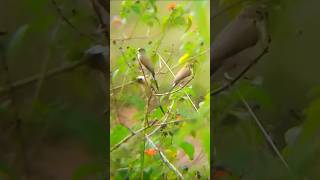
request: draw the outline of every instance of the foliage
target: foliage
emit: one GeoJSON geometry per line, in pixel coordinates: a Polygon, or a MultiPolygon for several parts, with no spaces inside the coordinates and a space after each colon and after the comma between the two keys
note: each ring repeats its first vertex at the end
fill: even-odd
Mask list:
{"type": "Polygon", "coordinates": [[[150,0],[148,1],[131,1],[113,2],[112,6],[117,8],[110,15],[122,17],[122,26],[112,29],[111,36],[111,71],[113,71],[111,93],[111,177],[118,179],[128,178],[133,179],[143,178],[148,179],[177,178],[179,171],[186,178],[192,178],[198,175],[205,179],[209,177],[210,142],[209,131],[210,118],[209,113],[210,106],[209,89],[208,82],[209,67],[204,65],[208,63],[209,45],[209,16],[208,1],[196,2],[163,2],[150,0]],[[177,73],[180,68],[189,63],[194,64],[193,74],[196,78],[181,89],[177,87],[170,93],[171,82],[174,78],[170,71],[177,73]],[[137,48],[145,48],[152,62],[155,66],[156,80],[159,85],[159,92],[149,89],[155,85],[147,69],[141,70],[137,56],[137,48]],[[152,98],[157,99],[165,111],[164,115],[158,106],[153,104],[152,98]],[[163,159],[162,154],[178,170],[173,170],[163,159]],[[147,77],[147,84],[136,80],[138,76],[147,77]],[[151,141],[144,139],[145,134],[150,134],[151,141]],[[139,131],[147,126],[146,121],[148,121],[151,127],[145,130],[139,131]],[[155,93],[165,93],[159,96],[151,95],[155,93]],[[205,78],[204,82],[200,82],[197,78],[205,78]],[[198,18],[199,13],[203,14],[203,19],[198,18]],[[159,126],[152,126],[160,123],[165,123],[159,126]],[[122,141],[129,137],[129,141],[122,141]],[[140,132],[135,134],[129,131],[140,132]],[[121,34],[127,36],[122,38],[121,34]],[[203,27],[199,28],[201,23],[203,27]],[[206,31],[199,30],[206,29],[206,31]]]}

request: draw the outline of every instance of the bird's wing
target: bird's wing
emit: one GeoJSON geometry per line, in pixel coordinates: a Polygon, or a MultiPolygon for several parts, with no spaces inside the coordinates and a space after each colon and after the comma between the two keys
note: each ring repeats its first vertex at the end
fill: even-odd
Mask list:
{"type": "Polygon", "coordinates": [[[179,71],[176,75],[175,79],[174,80],[174,85],[178,84],[181,80],[191,75],[191,71],[190,68],[186,67],[185,67],[179,71]]]}
{"type": "Polygon", "coordinates": [[[153,76],[154,74],[154,69],[153,64],[152,64],[150,59],[148,57],[144,56],[143,55],[140,59],[142,64],[150,71],[153,76]]]}

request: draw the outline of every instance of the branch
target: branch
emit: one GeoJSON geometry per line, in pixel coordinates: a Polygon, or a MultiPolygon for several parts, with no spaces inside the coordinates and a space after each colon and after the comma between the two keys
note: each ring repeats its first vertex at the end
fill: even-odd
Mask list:
{"type": "Polygon", "coordinates": [[[245,74],[262,58],[267,52],[268,54],[268,49],[270,48],[266,47],[259,56],[258,56],[249,64],[248,65],[243,71],[239,73],[239,75],[235,77],[235,78],[230,81],[225,85],[215,90],[214,89],[212,93],[211,91],[211,96],[214,96],[219,94],[224,91],[228,89],[233,85],[245,74]]]}
{"type": "Polygon", "coordinates": [[[110,40],[119,41],[125,41],[139,39],[147,39],[158,36],[160,33],[154,35],[150,36],[152,35],[148,36],[143,36],[131,37],[117,38],[110,38],[110,40]]]}
{"type": "Polygon", "coordinates": [[[130,85],[136,82],[137,82],[137,80],[134,80],[130,81],[124,84],[111,88],[110,91],[112,91],[122,88],[122,87],[130,85]]]}
{"type": "Polygon", "coordinates": [[[110,151],[111,152],[112,152],[117,149],[123,144],[127,142],[133,137],[140,134],[143,131],[152,127],[160,126],[161,128],[161,126],[170,124],[186,122],[188,120],[177,120],[173,121],[169,121],[164,123],[154,124],[150,124],[149,126],[145,127],[142,128],[136,131],[134,131],[129,135],[124,138],[118,143],[111,148],[110,151]]]}
{"type": "Polygon", "coordinates": [[[237,90],[237,93],[241,100],[243,104],[244,104],[252,118],[253,118],[258,126],[262,132],[267,141],[273,149],[280,159],[284,165],[289,171],[290,169],[290,168],[288,164],[274,143],[272,139],[268,134],[266,130],[264,128],[262,124],[257,117],[250,106],[249,105],[245,99],[241,94],[239,90],[237,90]]]}
{"type": "MultiPolygon", "coordinates": [[[[172,102],[167,113],[166,112],[166,117],[164,119],[161,124],[165,123],[167,120],[170,114],[175,102],[173,100],[172,102]]],[[[152,132],[147,135],[149,137],[156,133],[161,127],[160,125],[159,127],[155,128],[152,132]]]]}
{"type": "Polygon", "coordinates": [[[181,179],[184,179],[183,175],[181,173],[174,165],[169,162],[169,161],[163,153],[154,143],[150,138],[150,137],[146,135],[145,137],[147,140],[153,147],[155,149],[158,151],[160,156],[162,160],[168,167],[170,169],[181,179]]]}
{"type": "Polygon", "coordinates": [[[158,96],[163,96],[173,94],[178,92],[188,85],[193,79],[195,77],[193,77],[191,78],[182,86],[178,89],[174,91],[169,91],[165,93],[158,93],[157,95],[157,93],[153,95],[158,96]]]}
{"type": "Polygon", "coordinates": [[[51,0],[51,2],[59,16],[61,17],[63,21],[67,23],[69,26],[81,36],[89,38],[91,40],[95,41],[92,36],[89,35],[82,32],[72,23],[71,22],[64,14],[61,9],[58,5],[56,1],[57,0],[51,0]]]}

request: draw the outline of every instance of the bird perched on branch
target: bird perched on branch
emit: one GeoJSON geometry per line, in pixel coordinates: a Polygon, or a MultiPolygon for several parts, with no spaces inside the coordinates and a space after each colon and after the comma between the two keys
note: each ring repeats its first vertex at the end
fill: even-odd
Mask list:
{"type": "Polygon", "coordinates": [[[215,74],[219,68],[223,66],[228,63],[228,59],[238,54],[243,51],[256,45],[260,41],[262,46],[266,46],[270,40],[269,34],[268,36],[266,26],[266,21],[267,15],[266,6],[261,4],[257,4],[255,5],[251,5],[244,8],[237,17],[228,24],[217,36],[213,43],[212,54],[211,71],[211,75],[215,74]]]}
{"type": "Polygon", "coordinates": [[[175,76],[175,78],[172,85],[172,89],[174,88],[186,78],[190,76],[191,74],[192,76],[192,64],[188,64],[186,65],[181,69],[179,70],[175,76]]]}
{"type": "Polygon", "coordinates": [[[152,77],[155,82],[157,90],[158,88],[159,90],[159,87],[156,79],[155,76],[154,66],[152,62],[151,63],[151,59],[147,56],[146,51],[144,48],[138,48],[137,53],[137,58],[140,63],[151,73],[152,77]]]}

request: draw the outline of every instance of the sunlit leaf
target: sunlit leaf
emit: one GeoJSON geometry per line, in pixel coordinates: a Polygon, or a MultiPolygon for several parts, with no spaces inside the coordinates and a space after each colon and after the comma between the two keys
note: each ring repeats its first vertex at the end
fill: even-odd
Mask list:
{"type": "Polygon", "coordinates": [[[191,27],[192,25],[192,16],[189,15],[187,18],[187,26],[185,30],[186,33],[191,27]]]}
{"type": "Polygon", "coordinates": [[[112,128],[110,135],[110,145],[111,147],[122,140],[125,137],[129,134],[129,130],[125,127],[121,125],[116,125],[116,126],[112,128]]]}
{"type": "Polygon", "coordinates": [[[191,144],[185,141],[181,143],[180,146],[189,157],[192,161],[194,157],[194,150],[195,152],[194,148],[195,147],[191,144]]]}
{"type": "Polygon", "coordinates": [[[184,55],[180,57],[178,61],[180,65],[181,64],[184,64],[186,61],[190,56],[188,53],[185,53],[184,55]]]}

